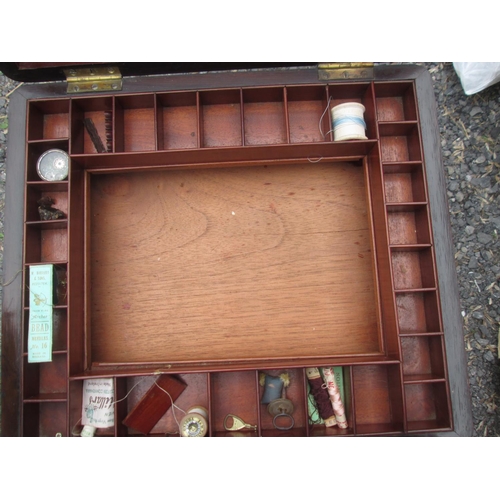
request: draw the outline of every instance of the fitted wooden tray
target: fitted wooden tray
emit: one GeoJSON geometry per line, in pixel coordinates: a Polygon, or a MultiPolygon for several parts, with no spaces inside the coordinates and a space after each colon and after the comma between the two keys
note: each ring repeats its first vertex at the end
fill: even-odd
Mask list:
{"type": "MultiPolygon", "coordinates": [[[[71,435],[81,418],[83,380],[110,376],[118,400],[114,427],[97,430],[97,436],[138,434],[122,423],[161,373],[181,379],[186,386],[176,403],[183,408],[198,404],[208,408],[209,436],[227,435],[222,422],[227,413],[236,414],[258,427],[245,435],[370,435],[453,432],[468,434],[469,417],[458,410],[465,399],[463,348],[456,338],[460,320],[453,270],[449,269],[450,243],[435,134],[428,75],[415,69],[381,71],[373,81],[319,82],[314,70],[216,74],[179,76],[168,83],[159,76],[115,94],[67,97],[59,84],[13,99],[13,110],[27,110],[16,150],[26,168],[8,181],[23,193],[24,221],[10,214],[8,226],[24,228],[17,240],[22,259],[6,255],[6,262],[25,271],[17,281],[21,294],[7,288],[4,315],[3,382],[7,394],[20,394],[16,403],[3,399],[2,431],[7,435],[71,435]],[[53,362],[28,364],[29,265],[52,262],[58,275],[58,304],[53,308],[54,328],[53,362]],[[307,415],[307,367],[342,366],[348,429],[311,424],[307,415]],[[286,396],[294,402],[294,428],[289,431],[278,430],[261,404],[260,373],[278,375],[286,370],[292,382],[286,396]],[[334,142],[327,108],[352,100],[366,106],[367,140],[334,142]],[[71,163],[69,179],[55,183],[40,181],[35,169],[38,156],[51,147],[68,151],[71,163]],[[36,204],[41,195],[51,196],[68,217],[58,221],[39,221],[36,204]],[[83,125],[83,118],[91,118],[102,136],[111,129],[108,152],[98,154],[83,125]],[[441,297],[443,283],[450,292],[441,297]]],[[[151,435],[171,434],[175,421],[171,408],[151,430],[151,435]]]]}
{"type": "Polygon", "coordinates": [[[137,362],[222,361],[244,359],[264,360],[274,358],[346,355],[378,353],[382,350],[377,318],[377,297],[374,280],[370,222],[363,167],[344,163],[307,164],[249,167],[231,169],[160,171],[92,176],[90,203],[90,258],[91,262],[90,337],[92,362],[137,362]]]}

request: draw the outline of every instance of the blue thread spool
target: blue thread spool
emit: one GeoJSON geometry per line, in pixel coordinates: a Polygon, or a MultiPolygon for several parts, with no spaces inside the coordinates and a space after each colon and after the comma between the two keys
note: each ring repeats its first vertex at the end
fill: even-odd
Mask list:
{"type": "Polygon", "coordinates": [[[367,136],[365,135],[366,125],[364,118],[365,107],[361,104],[356,102],[348,102],[336,106],[331,109],[332,121],[334,136],[334,141],[359,140],[366,140],[367,136]]]}

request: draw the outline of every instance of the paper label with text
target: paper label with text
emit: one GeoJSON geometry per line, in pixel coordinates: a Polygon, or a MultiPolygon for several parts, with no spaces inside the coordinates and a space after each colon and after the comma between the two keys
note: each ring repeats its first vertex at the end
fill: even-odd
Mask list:
{"type": "Polygon", "coordinates": [[[90,425],[97,428],[105,428],[114,426],[114,409],[115,405],[113,378],[103,378],[101,379],[88,379],[84,380],[83,390],[82,411],[82,425],[90,425]]]}
{"type": "Polygon", "coordinates": [[[43,362],[52,362],[53,302],[53,264],[46,265],[33,265],[29,266],[30,275],[29,280],[29,303],[28,360],[29,363],[43,362]]]}

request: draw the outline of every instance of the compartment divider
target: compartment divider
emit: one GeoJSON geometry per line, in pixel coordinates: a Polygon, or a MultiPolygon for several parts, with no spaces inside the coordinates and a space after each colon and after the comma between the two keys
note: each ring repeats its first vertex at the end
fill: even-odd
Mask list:
{"type": "Polygon", "coordinates": [[[247,144],[245,132],[244,113],[243,88],[239,88],[239,93],[240,115],[240,121],[241,141],[242,147],[245,147],[247,144]]]}
{"type": "Polygon", "coordinates": [[[113,153],[119,153],[124,151],[124,122],[123,109],[118,99],[118,96],[113,95],[112,99],[113,105],[113,153]]]}
{"type": "Polygon", "coordinates": [[[159,131],[160,127],[159,123],[158,110],[158,97],[157,93],[153,93],[153,116],[154,128],[153,126],[154,132],[154,150],[157,151],[164,148],[160,148],[159,131]]]}
{"type": "Polygon", "coordinates": [[[308,383],[306,374],[304,368],[302,368],[302,376],[304,399],[303,404],[306,417],[306,424],[305,428],[306,432],[306,437],[309,437],[311,432],[312,426],[309,422],[309,418],[308,397],[308,383]]]}
{"type": "Polygon", "coordinates": [[[350,412],[349,419],[352,430],[353,435],[355,436],[358,434],[357,430],[356,417],[355,419],[356,411],[355,392],[353,388],[353,365],[344,368],[348,368],[349,376],[344,378],[345,393],[351,395],[349,396],[350,412]]]}
{"type": "Polygon", "coordinates": [[[262,414],[261,416],[262,408],[260,402],[260,393],[259,389],[260,385],[259,380],[259,371],[255,369],[255,402],[257,410],[257,423],[256,421],[257,429],[257,433],[258,437],[262,437],[262,427],[261,423],[262,419],[262,414]]]}
{"type": "Polygon", "coordinates": [[[208,422],[208,436],[210,437],[214,436],[215,430],[214,432],[213,415],[212,392],[211,388],[212,382],[212,372],[207,372],[207,389],[206,387],[208,406],[207,404],[208,422]]]}
{"type": "Polygon", "coordinates": [[[378,284],[378,293],[380,297],[380,306],[383,311],[379,311],[382,326],[384,346],[386,355],[392,356],[396,355],[399,360],[401,355],[397,327],[396,305],[391,285],[393,281],[392,272],[391,257],[388,245],[389,239],[388,216],[383,204],[385,197],[383,178],[378,147],[374,147],[368,156],[367,163],[369,179],[370,203],[373,229],[374,261],[375,259],[374,278],[378,284]]]}
{"type": "Polygon", "coordinates": [[[114,435],[118,437],[123,437],[128,435],[128,429],[123,423],[123,421],[127,415],[127,400],[123,399],[127,394],[127,377],[114,377],[115,397],[115,414],[114,435]]]}
{"type": "Polygon", "coordinates": [[[285,133],[286,141],[284,141],[288,144],[291,144],[290,132],[289,113],[288,105],[287,92],[287,88],[283,86],[283,109],[285,124],[285,133]]]}
{"type": "Polygon", "coordinates": [[[161,151],[166,149],[164,145],[164,129],[165,125],[164,122],[163,109],[160,109],[160,96],[156,93],[154,95],[154,102],[155,136],[155,151],[161,151]]]}
{"type": "Polygon", "coordinates": [[[374,82],[372,82],[366,92],[364,101],[365,111],[365,120],[367,127],[367,137],[374,139],[379,140],[379,128],[377,125],[377,117],[376,112],[375,99],[374,82]]]}
{"type": "Polygon", "coordinates": [[[197,130],[197,149],[202,149],[203,131],[202,117],[201,102],[200,91],[196,91],[196,98],[197,130]]]}

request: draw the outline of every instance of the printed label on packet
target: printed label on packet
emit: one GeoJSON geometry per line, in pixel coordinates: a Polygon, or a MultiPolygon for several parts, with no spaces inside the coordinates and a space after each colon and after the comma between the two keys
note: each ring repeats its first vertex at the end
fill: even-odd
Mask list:
{"type": "Polygon", "coordinates": [[[29,266],[30,273],[29,286],[30,307],[29,312],[28,339],[28,363],[45,362],[52,362],[52,357],[53,305],[52,301],[53,293],[53,264],[47,264],[45,265],[33,265],[29,266]]]}

